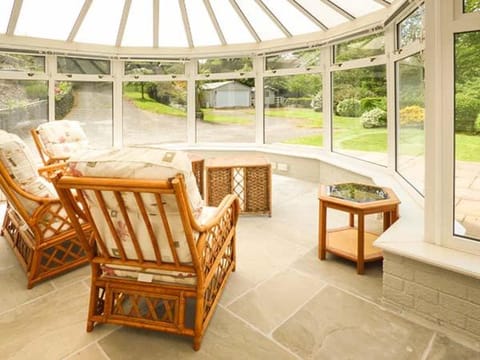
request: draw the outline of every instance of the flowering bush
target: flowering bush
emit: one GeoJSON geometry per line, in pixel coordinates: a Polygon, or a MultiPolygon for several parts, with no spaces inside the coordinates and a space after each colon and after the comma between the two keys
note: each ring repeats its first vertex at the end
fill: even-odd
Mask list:
{"type": "Polygon", "coordinates": [[[348,117],[358,117],[362,114],[361,109],[360,101],[354,98],[349,98],[343,100],[339,102],[336,108],[336,111],[338,115],[348,117]]]}
{"type": "Polygon", "coordinates": [[[408,106],[401,109],[399,114],[400,118],[400,126],[407,126],[423,128],[425,117],[425,112],[424,108],[416,105],[411,105],[413,106],[408,106]]]}
{"type": "Polygon", "coordinates": [[[386,127],[387,119],[387,114],[384,110],[377,108],[376,108],[362,114],[361,119],[362,126],[365,128],[373,128],[386,127]]]}

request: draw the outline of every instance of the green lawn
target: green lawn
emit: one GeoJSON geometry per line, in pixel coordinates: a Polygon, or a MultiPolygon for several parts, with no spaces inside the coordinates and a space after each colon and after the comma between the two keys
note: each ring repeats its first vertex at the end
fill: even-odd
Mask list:
{"type": "Polygon", "coordinates": [[[254,115],[249,115],[249,111],[239,110],[241,111],[221,110],[216,110],[210,108],[206,109],[202,109],[204,116],[203,120],[209,122],[213,123],[226,124],[231,124],[244,125],[253,123],[254,115]]]}
{"type": "Polygon", "coordinates": [[[151,99],[145,93],[144,99],[141,98],[141,92],[137,91],[129,90],[124,90],[124,97],[125,97],[133,102],[137,108],[154,113],[180,117],[186,117],[186,112],[180,109],[165,105],[151,99]]]}
{"type": "MultiPolygon", "coordinates": [[[[335,116],[333,122],[334,146],[346,150],[353,150],[377,152],[387,152],[387,133],[386,128],[364,129],[359,118],[355,118],[335,116]]],[[[311,109],[299,108],[265,109],[265,116],[296,120],[295,126],[321,128],[323,124],[323,113],[316,112],[311,109]]],[[[252,123],[255,113],[254,109],[242,110],[225,110],[203,109],[204,120],[213,123],[246,125],[252,123]]],[[[456,160],[480,162],[480,135],[474,135],[456,134],[456,160]]],[[[404,155],[418,155],[424,153],[424,131],[420,129],[401,129],[399,147],[400,153],[404,155]]],[[[127,90],[123,94],[133,102],[138,108],[160,114],[165,114],[182,117],[186,116],[185,111],[161,104],[147,97],[142,101],[140,92],[127,90]]],[[[323,147],[323,136],[313,135],[288,140],[284,143],[323,147]]]]}

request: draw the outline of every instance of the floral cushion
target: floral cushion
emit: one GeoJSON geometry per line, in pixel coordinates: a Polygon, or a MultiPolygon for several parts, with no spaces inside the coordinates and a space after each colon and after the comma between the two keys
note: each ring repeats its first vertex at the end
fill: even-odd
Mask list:
{"type": "MultiPolygon", "coordinates": [[[[0,160],[10,176],[23,190],[29,193],[40,197],[53,198],[57,197],[55,191],[47,181],[38,174],[37,167],[30,149],[26,145],[17,135],[9,133],[3,132],[0,135],[0,160]]],[[[33,214],[34,210],[38,207],[37,203],[18,195],[18,199],[22,203],[29,214],[33,214]]]]}
{"type": "MultiPolygon", "coordinates": [[[[69,171],[74,176],[106,177],[115,178],[145,179],[166,180],[180,173],[184,174],[188,196],[193,213],[201,221],[210,214],[216,214],[210,208],[204,207],[191,167],[191,161],[184,152],[147,148],[124,148],[105,150],[90,150],[74,155],[68,162],[69,171]]],[[[191,257],[176,199],[173,194],[164,194],[162,198],[174,241],[174,245],[181,263],[191,263],[191,257]]],[[[132,193],[124,192],[122,196],[129,220],[136,232],[143,256],[147,260],[155,260],[155,255],[148,230],[136,205],[136,200],[132,193]]],[[[155,198],[152,194],[143,193],[142,196],[154,234],[159,244],[163,262],[174,262],[173,256],[155,198]]],[[[129,239],[127,228],[127,222],[122,213],[113,194],[105,191],[102,194],[105,201],[116,232],[122,241],[127,257],[131,259],[137,259],[136,251],[129,239]]],[[[107,222],[93,192],[87,190],[86,195],[89,203],[89,207],[100,235],[105,241],[110,255],[118,258],[119,252],[107,222]]]]}
{"type": "Polygon", "coordinates": [[[38,133],[45,150],[50,157],[61,158],[68,158],[75,152],[88,146],[88,140],[79,122],[71,120],[58,120],[56,121],[43,123],[37,127],[38,133]]]}

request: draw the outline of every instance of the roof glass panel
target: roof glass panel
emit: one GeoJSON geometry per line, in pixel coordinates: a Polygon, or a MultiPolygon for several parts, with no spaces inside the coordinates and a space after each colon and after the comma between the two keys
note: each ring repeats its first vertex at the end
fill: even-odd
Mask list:
{"type": "Polygon", "coordinates": [[[274,14],[277,18],[290,32],[293,35],[308,33],[314,32],[320,30],[314,23],[286,0],[262,0],[269,8],[274,14]]]}
{"type": "Polygon", "coordinates": [[[223,0],[210,0],[211,5],[221,28],[227,43],[232,44],[254,42],[254,39],[230,3],[223,0]]]}
{"type": "Polygon", "coordinates": [[[259,36],[263,40],[268,40],[285,37],[283,33],[263,10],[259,6],[259,5],[252,0],[235,0],[259,36]]]}
{"type": "Polygon", "coordinates": [[[212,22],[209,14],[203,2],[196,0],[186,0],[185,2],[194,45],[195,46],[216,45],[220,45],[221,43],[215,28],[212,22]]]}
{"type": "Polygon", "coordinates": [[[59,40],[66,40],[75,22],[79,12],[83,4],[83,0],[74,0],[70,1],[58,0],[46,0],[42,1],[34,0],[24,0],[20,12],[15,31],[15,35],[26,36],[59,40]]]}
{"type": "Polygon", "coordinates": [[[111,0],[93,0],[93,1],[81,25],[77,35],[74,41],[97,44],[110,45],[115,45],[116,39],[125,1],[111,0]]]}
{"type": "Polygon", "coordinates": [[[1,1],[0,2],[0,33],[6,33],[11,12],[13,3],[13,0],[3,0],[1,1]]]}
{"type": "Polygon", "coordinates": [[[131,4],[129,13],[122,41],[122,46],[153,46],[153,1],[137,0],[133,0],[131,4]]]}
{"type": "Polygon", "coordinates": [[[183,47],[188,47],[188,42],[182,17],[178,1],[164,0],[159,0],[159,46],[183,47]]]}
{"type": "Polygon", "coordinates": [[[340,24],[344,23],[348,21],[348,19],[337,12],[330,7],[321,2],[317,0],[297,0],[297,2],[328,28],[331,28],[340,24]]]}
{"type": "Polygon", "coordinates": [[[377,10],[383,9],[384,7],[374,0],[353,1],[351,0],[330,0],[334,3],[355,17],[357,17],[368,14],[377,10]]]}

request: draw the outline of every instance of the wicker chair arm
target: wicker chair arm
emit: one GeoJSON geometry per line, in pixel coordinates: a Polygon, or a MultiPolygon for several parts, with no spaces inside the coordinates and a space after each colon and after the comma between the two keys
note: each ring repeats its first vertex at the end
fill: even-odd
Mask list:
{"type": "Polygon", "coordinates": [[[225,215],[228,210],[233,207],[233,212],[235,215],[235,225],[238,218],[238,215],[240,211],[240,207],[239,202],[237,195],[233,194],[228,194],[223,198],[221,202],[217,208],[217,212],[213,218],[209,219],[209,221],[203,224],[199,224],[195,221],[192,225],[193,229],[199,232],[206,232],[214,226],[218,224],[225,215]]]}

